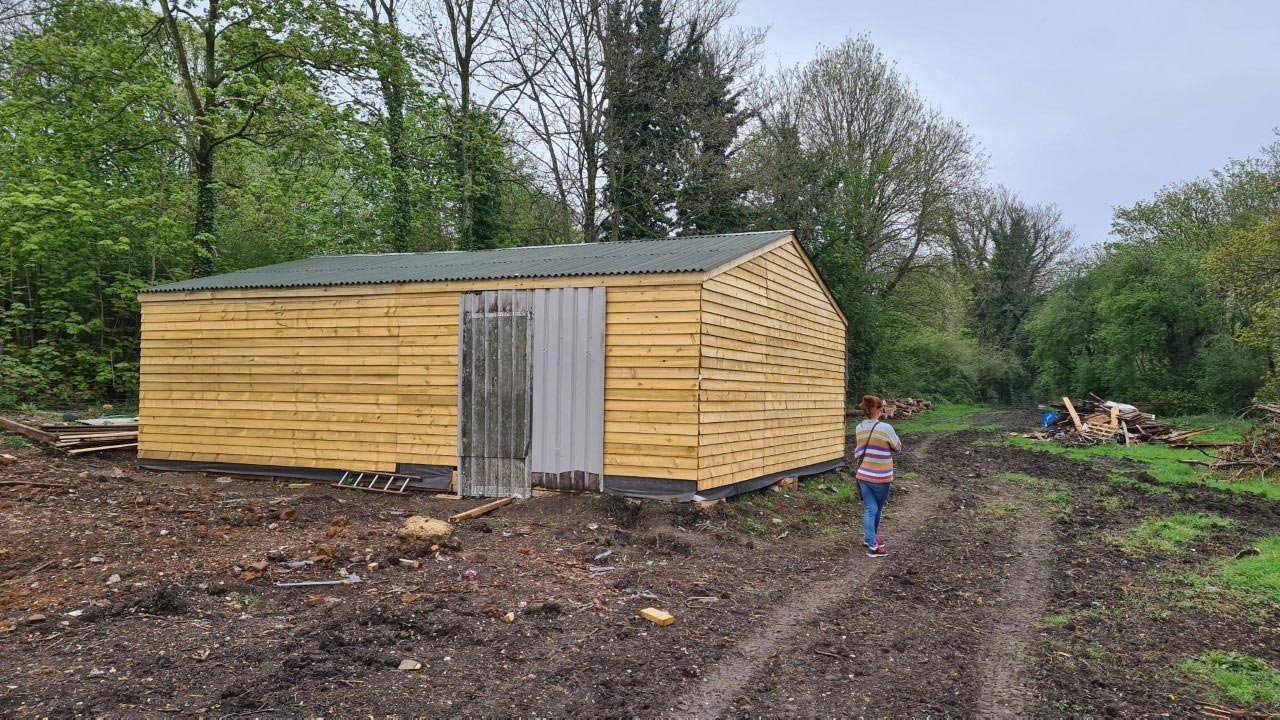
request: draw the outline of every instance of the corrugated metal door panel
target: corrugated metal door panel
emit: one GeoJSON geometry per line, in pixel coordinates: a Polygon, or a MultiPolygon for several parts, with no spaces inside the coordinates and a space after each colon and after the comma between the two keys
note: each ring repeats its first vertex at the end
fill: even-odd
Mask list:
{"type": "Polygon", "coordinates": [[[530,471],[533,485],[555,489],[600,491],[603,472],[605,302],[605,288],[562,288],[533,290],[533,420],[530,457],[530,471]]]}
{"type": "Polygon", "coordinates": [[[459,492],[464,495],[494,497],[529,497],[530,487],[527,458],[530,445],[532,375],[529,350],[532,334],[530,291],[505,290],[463,294],[460,302],[459,375],[459,492]]]}

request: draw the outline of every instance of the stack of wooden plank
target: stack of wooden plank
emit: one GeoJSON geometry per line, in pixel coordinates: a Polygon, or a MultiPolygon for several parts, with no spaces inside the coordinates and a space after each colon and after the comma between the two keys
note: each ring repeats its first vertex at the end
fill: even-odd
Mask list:
{"type": "Polygon", "coordinates": [[[137,418],[107,421],[87,421],[83,423],[47,423],[40,425],[40,430],[52,436],[52,445],[72,455],[109,450],[133,448],[137,448],[138,432],[138,423],[137,418]]]}
{"type": "Polygon", "coordinates": [[[1055,441],[1066,446],[1089,446],[1113,441],[1129,445],[1139,443],[1161,442],[1173,444],[1186,443],[1193,437],[1214,430],[1210,428],[1182,431],[1157,419],[1154,415],[1142,412],[1131,405],[1108,401],[1091,394],[1082,400],[1074,401],[1067,397],[1062,398],[1062,404],[1049,406],[1056,416],[1041,430],[1025,435],[1030,438],[1055,441]]]}

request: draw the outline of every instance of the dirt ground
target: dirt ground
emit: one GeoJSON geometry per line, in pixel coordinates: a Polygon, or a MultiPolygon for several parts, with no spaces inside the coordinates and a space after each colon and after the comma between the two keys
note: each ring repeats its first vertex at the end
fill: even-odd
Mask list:
{"type": "MultiPolygon", "coordinates": [[[[909,435],[884,528],[890,556],[871,560],[860,549],[860,509],[835,476],[806,479],[795,493],[755,492],[701,514],[688,507],[548,493],[458,525],[459,550],[442,550],[406,566],[393,536],[411,514],[444,518],[480,502],[357,492],[325,486],[140,471],[126,453],[73,460],[29,448],[0,477],[67,484],[71,488],[0,485],[0,716],[17,718],[658,717],[1200,717],[1205,694],[1175,669],[1191,655],[1213,649],[1236,650],[1280,666],[1280,608],[1170,601],[1169,575],[1190,574],[1280,530],[1280,504],[1197,486],[1158,487],[1134,468],[1116,468],[1000,445],[998,430],[909,435]],[[1153,516],[1209,510],[1237,523],[1198,542],[1193,553],[1134,555],[1101,539],[1153,516]],[[675,624],[658,628],[637,615],[646,606],[674,613],[675,624]],[[277,582],[352,579],[340,585],[280,587],[277,582]],[[1007,472],[1036,478],[1040,485],[1010,481],[1007,472]],[[418,670],[398,670],[406,659],[422,664],[418,670]],[[1134,481],[1114,482],[1118,469],[1134,481]]],[[[975,419],[974,426],[1025,427],[1023,414],[995,413],[975,419]]]]}

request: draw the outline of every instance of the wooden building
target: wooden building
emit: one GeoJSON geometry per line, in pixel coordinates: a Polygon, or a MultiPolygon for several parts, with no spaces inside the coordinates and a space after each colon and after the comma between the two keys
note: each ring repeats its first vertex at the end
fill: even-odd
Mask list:
{"type": "Polygon", "coordinates": [[[826,471],[843,460],[845,319],[792,233],[776,231],[647,241],[549,246],[482,251],[321,257],[150,288],[141,293],[142,319],[139,460],[144,467],[336,479],[346,471],[400,473],[419,485],[487,496],[526,495],[536,486],[666,498],[720,497],[760,487],[785,476],[826,471]]]}

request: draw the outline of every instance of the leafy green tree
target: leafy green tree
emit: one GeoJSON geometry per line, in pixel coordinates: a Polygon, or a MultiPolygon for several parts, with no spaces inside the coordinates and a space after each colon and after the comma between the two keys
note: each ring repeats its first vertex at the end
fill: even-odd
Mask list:
{"type": "Polygon", "coordinates": [[[1236,337],[1241,342],[1263,354],[1267,367],[1259,398],[1270,401],[1280,400],[1280,217],[1236,232],[1211,252],[1206,261],[1206,268],[1211,275],[1228,293],[1229,302],[1235,307],[1239,321],[1236,327],[1236,337]]]}
{"type": "Polygon", "coordinates": [[[181,138],[180,146],[190,160],[195,189],[193,236],[201,251],[196,273],[209,275],[217,266],[217,225],[219,181],[216,172],[216,161],[228,146],[246,143],[266,148],[317,129],[315,108],[320,104],[319,91],[314,76],[305,71],[302,64],[319,62],[312,42],[315,16],[307,3],[292,1],[161,0],[158,38],[162,38],[180,89],[180,102],[166,108],[181,138]]]}
{"type": "Polygon", "coordinates": [[[1272,146],[1270,156],[1232,162],[1206,179],[1164,187],[1151,199],[1117,211],[1112,231],[1120,239],[1053,292],[1029,327],[1034,344],[1032,360],[1040,371],[1038,386],[1042,391],[1109,394],[1134,402],[1147,401],[1166,412],[1233,411],[1245,404],[1259,389],[1275,357],[1270,340],[1251,334],[1254,321],[1266,316],[1268,285],[1256,281],[1269,276],[1266,261],[1254,266],[1253,260],[1267,257],[1267,222],[1280,215],[1280,146],[1272,146]]]}

